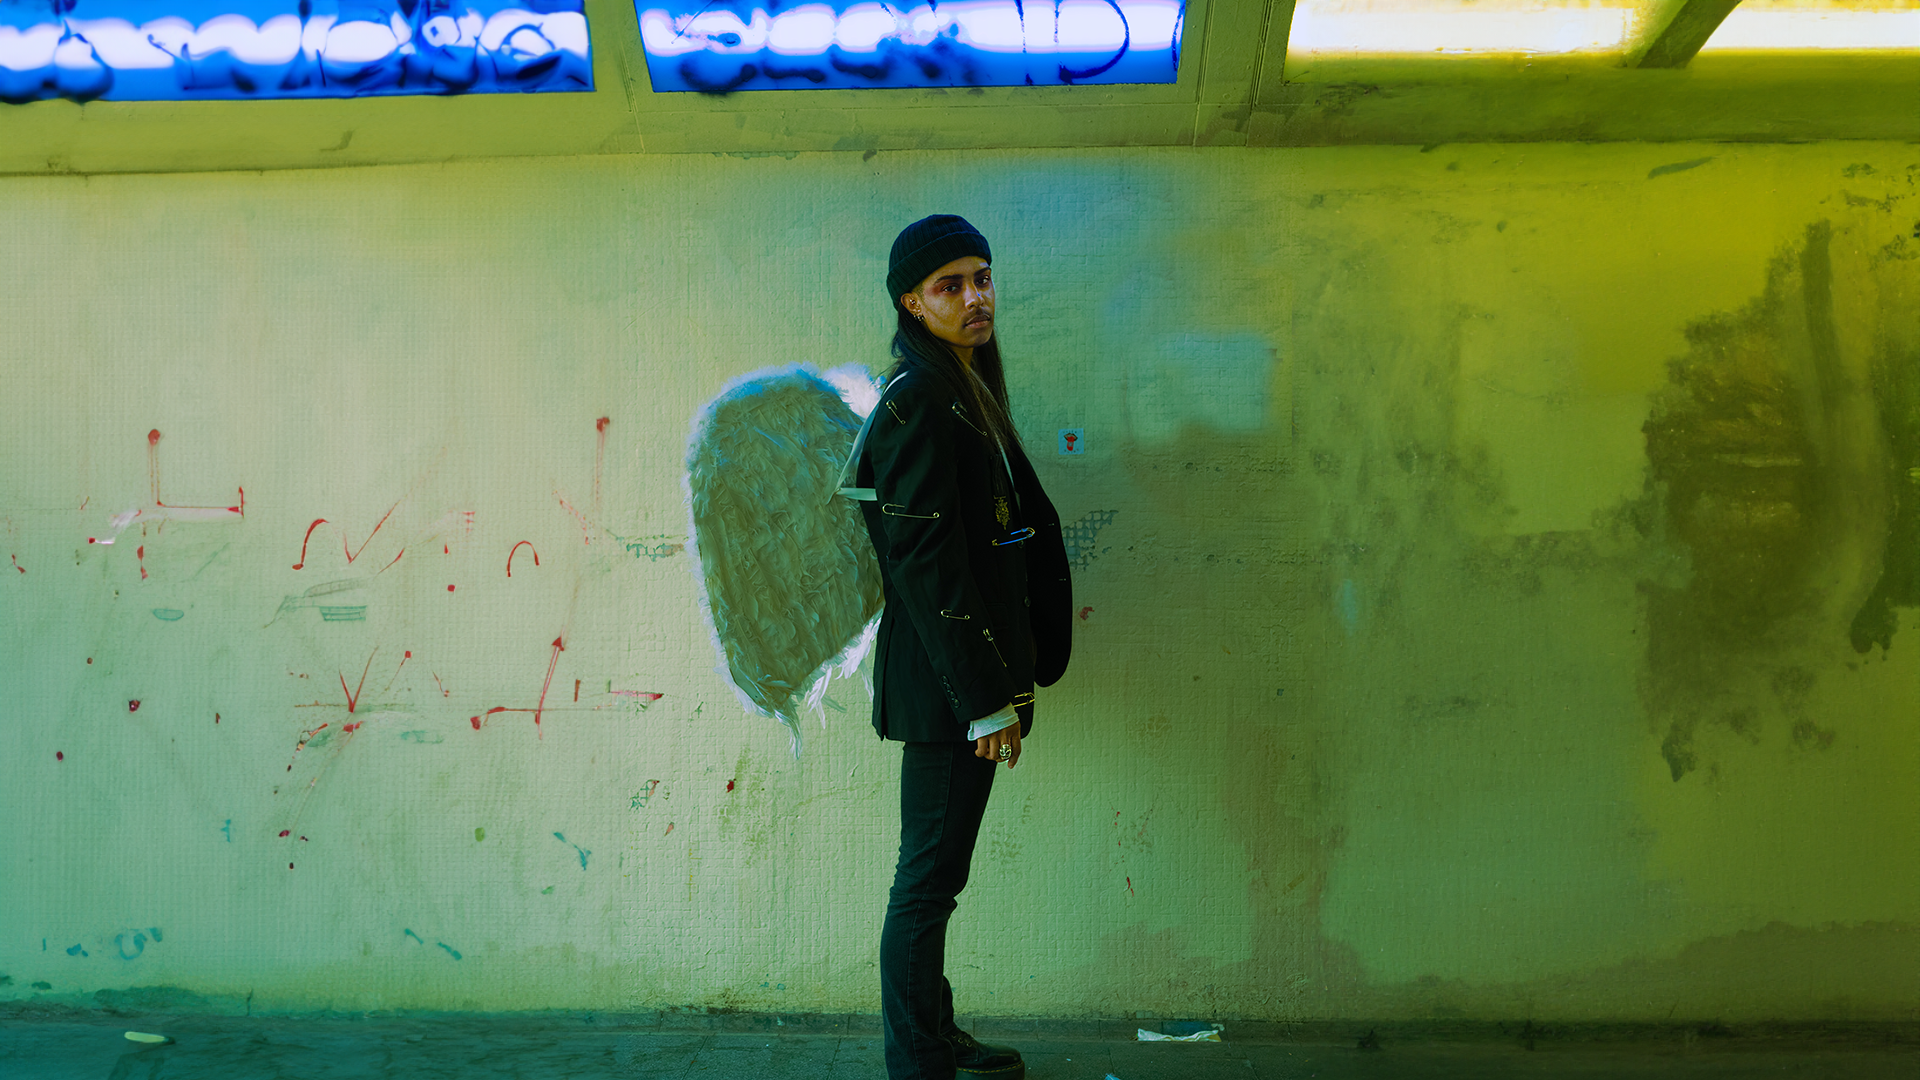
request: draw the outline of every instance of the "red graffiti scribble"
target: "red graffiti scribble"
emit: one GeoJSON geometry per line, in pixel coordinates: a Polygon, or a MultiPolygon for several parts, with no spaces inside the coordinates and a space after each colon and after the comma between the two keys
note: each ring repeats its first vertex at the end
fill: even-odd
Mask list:
{"type": "Polygon", "coordinates": [[[377,646],[370,656],[363,670],[363,674],[355,690],[351,692],[347,691],[343,673],[340,674],[340,682],[347,701],[347,709],[350,715],[355,712],[360,692],[364,685],[366,674],[370,667],[373,658],[378,652],[377,646]]]}
{"type": "Polygon", "coordinates": [[[153,500],[156,505],[160,505],[160,476],[157,452],[157,446],[162,437],[160,431],[156,428],[149,431],[148,435],[150,480],[153,500]]]}
{"type": "Polygon", "coordinates": [[[240,486],[238,490],[240,498],[239,505],[235,508],[240,515],[244,517],[245,498],[244,491],[244,487],[240,486]]]}
{"type": "Polygon", "coordinates": [[[552,644],[553,649],[547,674],[539,700],[534,713],[534,722],[538,733],[542,713],[554,671],[557,665],[558,656],[564,649],[561,636],[556,636],[552,644]]]}
{"type": "Polygon", "coordinates": [[[392,560],[381,569],[380,573],[384,573],[385,569],[390,568],[393,564],[397,563],[404,554],[405,550],[403,547],[400,552],[396,554],[392,560]]]}
{"type": "Polygon", "coordinates": [[[357,550],[347,551],[347,536],[343,527],[342,531],[343,551],[346,555],[349,565],[355,561],[399,506],[400,501],[396,501],[377,523],[357,550]]]}
{"type": "Polygon", "coordinates": [[[564,649],[562,637],[556,637],[552,643],[553,649],[546,678],[536,706],[532,709],[501,706],[490,708],[483,714],[470,717],[470,722],[474,730],[480,730],[484,722],[483,718],[489,718],[500,713],[532,713],[537,733],[541,732],[540,725],[545,708],[545,703],[559,655],[564,649]]]}
{"type": "Polygon", "coordinates": [[[129,712],[133,713],[138,711],[141,705],[141,701],[138,699],[129,700],[128,706],[129,712]]]}
{"type": "Polygon", "coordinates": [[[588,518],[575,509],[565,497],[555,491],[555,496],[564,509],[577,520],[583,532],[583,543],[591,545],[593,524],[588,518]]]}
{"type": "Polygon", "coordinates": [[[1126,879],[1128,891],[1130,896],[1134,896],[1134,889],[1129,875],[1126,879]]]}
{"type": "Polygon", "coordinates": [[[64,753],[61,751],[56,751],[56,761],[64,761],[64,753]]]}
{"type": "Polygon", "coordinates": [[[216,712],[214,717],[214,721],[217,725],[220,721],[221,717],[220,713],[216,712]]]}
{"type": "Polygon", "coordinates": [[[455,591],[455,585],[449,584],[447,587],[447,591],[451,593],[455,591]]]}
{"type": "Polygon", "coordinates": [[[676,824],[670,821],[669,825],[663,834],[663,837],[670,834],[673,830],[676,824]]]}
{"type": "Polygon", "coordinates": [[[576,679],[574,689],[573,700],[577,703],[579,699],[579,694],[581,683],[581,679],[576,679]]]}
{"type": "Polygon", "coordinates": [[[89,657],[86,659],[86,663],[90,665],[93,663],[93,658],[89,657]]]}
{"type": "Polygon", "coordinates": [[[364,724],[364,720],[344,725],[342,730],[344,734],[351,734],[364,724]]]}
{"type": "Polygon", "coordinates": [[[411,659],[411,651],[407,649],[404,653],[402,661],[398,665],[394,674],[386,685],[380,692],[380,697],[385,697],[388,692],[404,668],[406,662],[411,659]]]}
{"type": "Polygon", "coordinates": [[[140,573],[142,581],[148,579],[148,573],[144,567],[144,545],[136,547],[136,557],[140,567],[140,573]]]}
{"type": "Polygon", "coordinates": [[[77,509],[83,512],[90,503],[90,495],[84,498],[82,505],[77,509]]]}
{"type": "Polygon", "coordinates": [[[601,516],[601,486],[606,438],[606,430],[610,422],[610,417],[602,416],[596,420],[597,441],[592,494],[594,513],[596,520],[601,516]]]}
{"type": "Polygon", "coordinates": [[[527,546],[533,553],[534,562],[536,567],[541,565],[537,551],[529,541],[524,540],[515,544],[510,551],[506,566],[506,577],[511,578],[511,566],[514,555],[520,546],[527,546]]]}
{"type": "Polygon", "coordinates": [[[307,553],[308,542],[314,529],[320,525],[327,523],[327,519],[320,518],[314,520],[310,525],[303,540],[302,553],[299,561],[292,565],[292,569],[297,571],[303,569],[307,553]]]}
{"type": "Polygon", "coordinates": [[[471,717],[471,724],[475,730],[480,730],[483,724],[483,717],[490,717],[496,714],[506,712],[530,712],[534,710],[497,706],[487,710],[484,714],[471,717]]]}
{"type": "Polygon", "coordinates": [[[609,693],[616,697],[623,697],[633,700],[644,708],[645,706],[660,700],[665,696],[661,693],[626,690],[614,690],[609,693]]]}
{"type": "Polygon", "coordinates": [[[1092,606],[1085,606],[1080,610],[1078,618],[1082,621],[1086,621],[1094,610],[1092,606]]]}
{"type": "Polygon", "coordinates": [[[288,837],[292,831],[289,829],[285,829],[279,832],[278,836],[282,838],[288,837]]]}
{"type": "Polygon", "coordinates": [[[11,555],[10,558],[12,558],[14,567],[23,575],[26,571],[23,567],[20,567],[17,561],[17,555],[11,555]]]}
{"type": "Polygon", "coordinates": [[[440,688],[444,698],[450,696],[450,692],[445,689],[444,685],[439,678],[436,673],[430,673],[434,679],[438,688],[440,688]]]}
{"type": "MultiPolygon", "coordinates": [[[[294,753],[297,761],[297,756],[315,735],[329,727],[329,723],[323,723],[315,728],[310,730],[304,731],[302,737],[296,745],[294,753]]],[[[290,763],[287,769],[288,773],[292,771],[294,761],[290,759],[290,763]]],[[[317,775],[315,779],[317,783],[317,775]]]]}
{"type": "Polygon", "coordinates": [[[725,790],[730,793],[735,790],[735,779],[729,779],[725,790]]]}

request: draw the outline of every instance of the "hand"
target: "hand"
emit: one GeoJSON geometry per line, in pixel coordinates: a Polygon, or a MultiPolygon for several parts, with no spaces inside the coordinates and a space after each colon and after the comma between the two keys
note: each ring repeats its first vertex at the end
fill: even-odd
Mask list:
{"type": "Polygon", "coordinates": [[[1005,728],[976,740],[976,756],[995,761],[999,761],[999,747],[1004,744],[1011,747],[1010,756],[1004,761],[1009,769],[1016,765],[1021,755],[1021,740],[1020,731],[1022,724],[1017,721],[1005,728]]]}

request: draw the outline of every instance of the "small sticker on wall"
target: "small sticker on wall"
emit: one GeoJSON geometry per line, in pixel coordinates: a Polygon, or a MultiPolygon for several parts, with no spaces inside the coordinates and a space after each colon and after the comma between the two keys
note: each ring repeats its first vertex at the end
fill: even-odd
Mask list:
{"type": "Polygon", "coordinates": [[[1085,453],[1084,429],[1058,429],[1059,453],[1063,455],[1080,455],[1085,453]]]}

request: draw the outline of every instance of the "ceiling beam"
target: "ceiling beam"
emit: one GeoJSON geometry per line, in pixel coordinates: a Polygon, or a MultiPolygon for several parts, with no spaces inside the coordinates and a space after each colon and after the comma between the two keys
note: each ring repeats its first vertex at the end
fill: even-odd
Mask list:
{"type": "Polygon", "coordinates": [[[1657,0],[1646,6],[1639,26],[1627,50],[1627,67],[1654,69],[1673,69],[1685,67],[1737,5],[1740,0],[1657,0]]]}
{"type": "Polygon", "coordinates": [[[1280,88],[1285,84],[1285,67],[1291,24],[1295,8],[1295,0],[1269,0],[1261,42],[1260,62],[1255,74],[1255,101],[1276,102],[1281,96],[1280,88]]]}

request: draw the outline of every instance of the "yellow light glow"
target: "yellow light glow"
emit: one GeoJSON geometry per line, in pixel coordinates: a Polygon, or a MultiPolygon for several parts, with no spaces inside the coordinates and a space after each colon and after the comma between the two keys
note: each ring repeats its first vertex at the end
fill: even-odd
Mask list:
{"type": "Polygon", "coordinates": [[[1877,0],[1869,4],[1832,2],[1822,3],[1815,0],[1746,0],[1729,14],[1701,51],[1826,49],[1833,50],[1920,50],[1920,0],[1877,0]]]}
{"type": "Polygon", "coordinates": [[[1546,54],[1601,53],[1622,49],[1640,8],[1631,0],[1556,3],[1530,0],[1302,0],[1297,4],[1289,38],[1290,54],[1354,55],[1458,53],[1463,54],[1546,54]]]}

